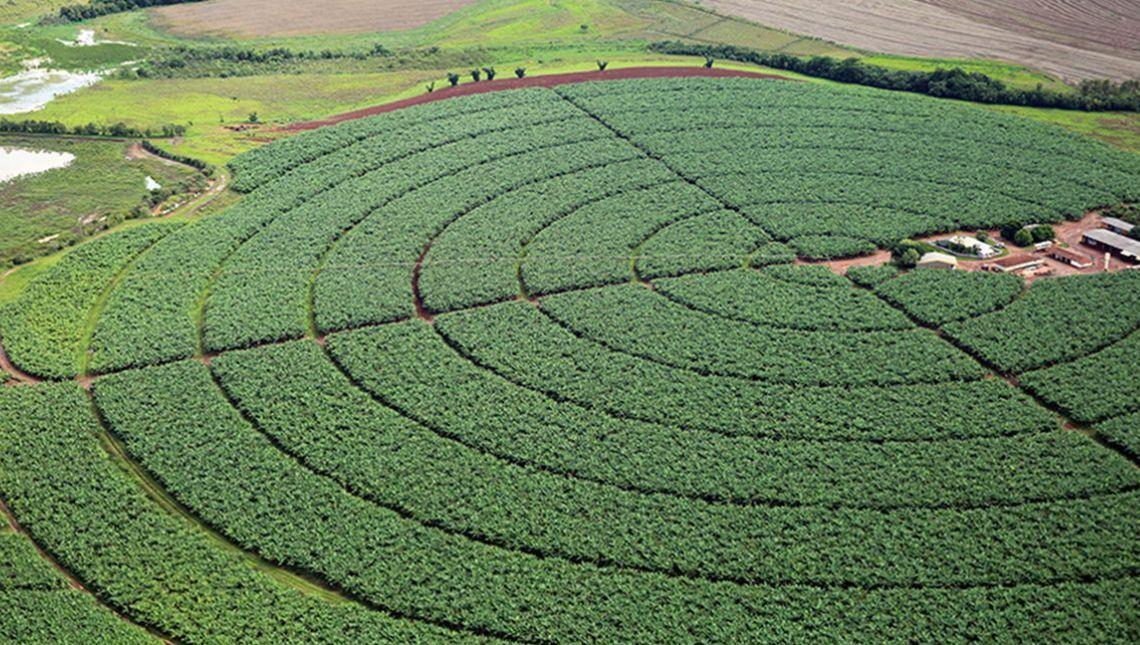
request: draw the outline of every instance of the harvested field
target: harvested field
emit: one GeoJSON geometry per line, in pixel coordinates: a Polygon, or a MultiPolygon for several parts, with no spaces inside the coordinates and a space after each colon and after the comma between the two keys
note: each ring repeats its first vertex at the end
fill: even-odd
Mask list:
{"type": "Polygon", "coordinates": [[[705,5],[717,11],[754,20],[763,24],[828,39],[839,43],[892,54],[947,58],[985,58],[1003,60],[1033,67],[1071,81],[1095,78],[1125,79],[1140,76],[1140,51],[1136,34],[1140,33],[1140,6],[1129,0],[1100,0],[1091,3],[1072,0],[999,0],[991,3],[978,0],[825,0],[808,4],[787,0],[708,0],[705,5]]]}
{"type": "Polygon", "coordinates": [[[190,36],[223,35],[249,37],[287,36],[338,33],[362,33],[411,29],[437,19],[474,2],[474,0],[324,0],[320,2],[305,2],[297,0],[213,0],[206,2],[167,6],[154,11],[155,20],[163,28],[180,35],[190,36]]]}

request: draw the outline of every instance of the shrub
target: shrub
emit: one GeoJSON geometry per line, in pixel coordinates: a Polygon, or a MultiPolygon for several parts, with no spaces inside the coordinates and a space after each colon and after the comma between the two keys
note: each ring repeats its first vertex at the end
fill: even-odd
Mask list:
{"type": "Polygon", "coordinates": [[[458,85],[461,77],[457,74],[452,72],[448,72],[447,79],[450,85],[450,86],[454,87],[458,85]]]}
{"type": "Polygon", "coordinates": [[[597,60],[596,63],[599,71],[604,71],[608,65],[608,61],[601,60],[597,60]]]}
{"type": "Polygon", "coordinates": [[[525,78],[527,69],[520,66],[515,68],[514,72],[517,78],[525,78]]]}

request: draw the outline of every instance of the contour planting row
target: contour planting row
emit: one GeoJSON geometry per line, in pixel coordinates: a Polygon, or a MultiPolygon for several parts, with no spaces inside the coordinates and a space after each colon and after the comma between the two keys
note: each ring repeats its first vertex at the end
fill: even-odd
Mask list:
{"type": "Polygon", "coordinates": [[[178,640],[190,642],[342,642],[346,637],[371,642],[434,640],[458,634],[453,630],[398,618],[351,603],[336,602],[287,587],[269,571],[253,568],[246,558],[222,546],[186,520],[172,515],[140,490],[138,483],[100,447],[100,430],[84,392],[71,384],[53,384],[27,388],[0,389],[0,494],[32,537],[103,599],[128,616],[178,640]]]}
{"type": "MultiPolygon", "coordinates": [[[[742,137],[755,136],[760,124],[793,127],[811,125],[859,130],[869,127],[883,132],[920,133],[933,144],[942,139],[955,139],[943,148],[998,144],[1023,156],[1029,155],[1046,163],[1064,163],[1066,158],[1075,158],[1106,172],[1099,179],[1140,172],[1140,161],[1126,151],[1099,144],[1079,135],[1042,124],[940,100],[859,88],[736,79],[727,80],[691,79],[660,80],[651,79],[614,83],[589,83],[561,86],[556,91],[585,109],[608,120],[621,131],[639,140],[644,133],[701,130],[711,128],[740,128],[742,137]]],[[[1120,189],[1140,190],[1135,184],[1120,183],[1120,189]]]]}
{"type": "MultiPolygon", "coordinates": [[[[871,506],[876,508],[982,506],[1115,492],[1136,483],[1127,462],[1073,433],[1048,432],[1020,437],[937,442],[824,444],[808,441],[734,440],[694,431],[668,432],[650,443],[645,425],[581,411],[557,414],[530,435],[555,433],[568,413],[589,420],[597,429],[610,428],[609,451],[580,446],[560,461],[534,452],[503,455],[509,445],[488,443],[486,436],[428,410],[405,413],[399,405],[383,403],[339,371],[313,342],[295,342],[228,354],[212,362],[213,371],[230,399],[282,449],[356,493],[472,535],[499,535],[498,541],[536,547],[527,536],[556,536],[580,531],[606,533],[612,527],[577,523],[575,519],[603,507],[611,518],[644,515],[643,509],[685,508],[681,501],[708,501],[745,506],[753,504],[871,506]],[[654,467],[671,452],[688,451],[688,475],[669,478],[654,467]],[[624,446],[640,438],[643,460],[633,464],[619,462],[624,446]]],[[[472,420],[496,431],[504,424],[485,414],[472,420]]],[[[527,391],[512,400],[518,407],[529,404],[527,391]]],[[[491,383],[492,398],[511,389],[491,383]]],[[[461,371],[451,368],[442,375],[456,377],[461,371]]]]}
{"type": "Polygon", "coordinates": [[[1117,341],[1140,327],[1140,271],[1125,271],[1038,281],[1023,297],[1000,311],[945,325],[944,331],[955,340],[1005,371],[1017,373],[1079,358],[1117,341]]]}
{"type": "Polygon", "coordinates": [[[0,602],[5,609],[0,615],[0,639],[12,643],[77,643],[98,641],[120,643],[157,643],[157,639],[149,637],[144,631],[118,618],[97,603],[92,596],[69,586],[68,581],[47,561],[40,556],[29,539],[5,528],[6,524],[0,523],[0,602]]]}
{"type": "Polygon", "coordinates": [[[917,270],[882,284],[875,289],[875,293],[916,319],[928,325],[939,326],[950,322],[973,318],[1004,308],[1020,296],[1026,287],[1023,279],[1017,275],[980,272],[934,271],[917,270]]]}
{"type": "MultiPolygon", "coordinates": [[[[515,203],[526,197],[533,212],[546,213],[544,202],[566,209],[611,195],[610,191],[631,190],[665,181],[667,176],[655,171],[653,162],[642,160],[637,150],[615,138],[595,142],[591,151],[582,149],[577,156],[566,150],[551,153],[531,164],[518,164],[454,178],[454,190],[415,193],[399,198],[346,234],[328,255],[327,262],[314,283],[314,308],[318,330],[334,330],[411,316],[415,300],[412,285],[417,258],[426,251],[434,236],[471,213],[497,213],[492,205],[515,203]]],[[[452,287],[461,293],[431,300],[433,291],[425,285],[422,294],[429,308],[479,304],[481,298],[506,299],[518,295],[516,248],[504,259],[468,254],[439,261],[435,267],[425,265],[422,278],[426,283],[434,270],[462,271],[463,279],[452,287]]],[[[503,239],[501,230],[490,241],[503,239]]]]}
{"type": "Polygon", "coordinates": [[[884,107],[879,93],[846,93],[804,84],[742,82],[713,86],[695,78],[687,93],[652,82],[561,87],[556,91],[682,174],[743,211],[777,239],[790,242],[804,258],[829,258],[863,253],[906,236],[964,227],[988,227],[1015,222],[1056,221],[1064,217],[1077,218],[1092,207],[1136,198],[1140,165],[1131,157],[1093,143],[1005,117],[921,99],[884,107]],[[851,222],[844,209],[863,211],[880,207],[898,211],[887,220],[870,217],[851,222]],[[795,214],[804,207],[823,211],[807,222],[795,214]]]}
{"type": "MultiPolygon", "coordinates": [[[[983,378],[985,370],[964,354],[926,331],[876,332],[803,331],[759,326],[751,323],[715,317],[685,307],[637,285],[620,285],[599,290],[570,292],[542,298],[540,314],[574,336],[615,352],[706,376],[711,375],[786,384],[815,385],[870,385],[928,383],[983,378]]],[[[508,324],[479,328],[494,321],[481,319],[472,329],[486,338],[507,332],[508,324]]],[[[519,312],[520,307],[498,307],[493,313],[519,312]]],[[[485,312],[471,311],[469,317],[482,316],[485,312]]]]}
{"type": "MultiPolygon", "coordinates": [[[[284,588],[151,502],[99,447],[82,392],[69,385],[3,390],[5,450],[1,451],[0,489],[40,540],[120,607],[182,641],[235,640],[250,642],[280,642],[291,638],[330,643],[347,637],[365,640],[435,640],[460,634],[403,621],[351,604],[334,604],[284,588]],[[41,406],[54,411],[56,418],[45,425],[28,412],[41,406]],[[10,444],[13,434],[38,436],[41,441],[10,444]],[[72,501],[77,495],[88,502],[77,508],[72,501]]],[[[670,594],[654,576],[639,575],[635,590],[600,588],[598,596],[582,597],[556,577],[544,578],[544,587],[562,590],[559,621],[533,630],[530,618],[512,622],[512,631],[521,637],[545,634],[563,638],[613,638],[615,634],[639,641],[659,640],[684,631],[700,639],[808,638],[850,636],[872,639],[969,636],[984,639],[1013,634],[1031,639],[1074,635],[1102,642],[1119,642],[1125,625],[1140,604],[1140,587],[1132,577],[1100,581],[962,589],[824,589],[800,586],[738,588],[733,586],[685,584],[696,603],[673,607],[670,594]],[[600,605],[615,621],[603,625],[590,610],[600,605]],[[906,615],[905,622],[883,622],[883,615],[906,615]],[[986,621],[962,620],[964,615],[987,617],[986,621]]],[[[526,617],[520,605],[531,597],[513,595],[505,602],[526,617]]],[[[471,568],[453,579],[469,580],[471,568]]],[[[400,590],[414,594],[414,585],[400,590]]]]}
{"type": "MultiPolygon", "coordinates": [[[[1057,429],[1057,422],[1003,382],[984,381],[961,385],[855,390],[856,397],[845,397],[839,389],[729,388],[734,382],[710,382],[714,394],[738,394],[745,404],[699,398],[688,404],[683,397],[695,391],[691,382],[680,388],[659,380],[625,381],[608,367],[630,367],[615,363],[574,380],[571,366],[529,371],[549,379],[563,394],[541,390],[510,374],[480,365],[429,327],[411,321],[331,337],[329,346],[338,365],[372,397],[439,436],[506,462],[621,488],[743,503],[751,502],[894,505],[906,504],[898,493],[908,486],[887,473],[893,459],[911,460],[922,454],[964,454],[1013,444],[1016,436],[1031,436],[1057,429]],[[945,416],[943,407],[970,405],[1014,411],[989,424],[968,423],[966,418],[945,416]],[[582,383],[595,378],[596,392],[615,387],[617,394],[592,406],[570,398],[589,389],[582,383]],[[722,405],[729,411],[701,419],[695,414],[722,405]],[[882,476],[861,481],[857,472],[880,471],[882,476]],[[810,467],[819,458],[830,465],[810,467]],[[972,441],[993,437],[1010,441],[972,441]],[[849,461],[850,471],[838,465],[849,461]]],[[[916,494],[915,503],[971,503],[969,492],[942,484],[916,494]]],[[[535,357],[536,364],[550,352],[535,357]]]]}
{"type": "Polygon", "coordinates": [[[829,276],[836,275],[823,267],[800,266],[796,267],[770,267],[761,271],[743,270],[689,275],[676,278],[653,280],[652,284],[657,294],[684,306],[713,316],[751,323],[765,327],[811,330],[856,331],[910,330],[914,326],[903,314],[885,305],[871,294],[852,288],[846,280],[831,281],[818,285],[807,285],[780,279],[782,275],[818,272],[822,269],[829,276]]]}
{"type": "Polygon", "coordinates": [[[119,274],[139,255],[178,227],[167,224],[156,224],[137,227],[115,234],[98,238],[69,253],[53,267],[29,284],[17,301],[0,311],[0,331],[5,349],[13,363],[22,370],[36,376],[48,378],[65,378],[77,375],[85,361],[86,340],[91,331],[90,313],[119,274]]]}
{"type": "Polygon", "coordinates": [[[327,127],[300,134],[237,157],[229,165],[235,172],[234,189],[243,192],[249,192],[281,177],[302,166],[365,142],[371,148],[381,136],[396,139],[413,128],[427,127],[440,133],[446,133],[457,120],[469,116],[478,119],[496,120],[498,111],[513,111],[521,106],[534,113],[558,116],[561,107],[551,92],[541,89],[525,89],[508,93],[489,93],[430,104],[377,117],[349,121],[334,127],[327,127]]]}
{"type": "MultiPolygon", "coordinates": [[[[221,331],[241,315],[215,303],[210,310],[221,329],[213,333],[219,345],[239,345],[249,337],[271,337],[304,333],[309,328],[306,310],[308,288],[318,257],[347,222],[372,213],[372,209],[404,191],[428,185],[465,169],[470,181],[493,165],[512,169],[527,150],[538,151],[531,157],[576,139],[563,129],[562,140],[537,137],[543,126],[519,126],[512,131],[499,129],[487,133],[481,123],[473,123],[469,132],[445,131],[456,143],[427,147],[412,155],[401,150],[378,163],[378,168],[365,173],[341,175],[340,183],[321,182],[319,191],[304,190],[305,200],[295,198],[296,184],[309,176],[302,173],[296,182],[278,183],[247,196],[222,216],[190,226],[147,255],[112,293],[103,318],[93,338],[93,369],[107,371],[193,355],[199,348],[199,320],[207,303],[207,291],[216,274],[227,280],[230,287],[245,292],[218,303],[231,302],[242,311],[266,309],[249,322],[250,331],[237,330],[233,339],[221,331]],[[272,257],[283,266],[258,261],[257,254],[234,257],[239,266],[229,267],[226,262],[245,241],[259,238],[254,247],[280,245],[272,257]],[[286,226],[267,227],[283,215],[294,225],[293,231],[286,226]],[[258,294],[255,303],[242,304],[251,293],[258,294]],[[325,206],[315,212],[312,202],[325,206]],[[323,217],[334,212],[340,217],[323,217]]],[[[589,121],[579,120],[579,140],[591,137],[589,121]]],[[[506,113],[501,123],[511,123],[516,114],[506,113]]],[[[406,260],[408,274],[418,250],[406,260]]]]}
{"type": "MultiPolygon", "coordinates": [[[[133,454],[180,500],[232,539],[271,560],[310,570],[363,598],[398,611],[490,631],[550,640],[596,636],[603,625],[638,638],[670,625],[652,617],[649,597],[666,616],[692,621],[681,607],[703,607],[692,628],[746,630],[751,620],[739,605],[763,601],[766,589],[709,582],[719,572],[758,582],[824,585],[908,585],[941,586],[1042,583],[1128,575],[1137,556],[1130,536],[1140,498],[1132,493],[994,509],[890,512],[804,508],[752,507],[726,514],[721,507],[670,509],[672,528],[658,527],[675,542],[662,552],[661,573],[615,564],[538,556],[450,532],[358,497],[288,457],[230,408],[202,365],[192,362],[107,377],[96,386],[95,398],[112,427],[133,454]],[[677,577],[690,560],[700,566],[692,576],[677,577]],[[812,552],[797,551],[795,544],[813,544],[812,552]],[[939,553],[938,565],[930,565],[930,552],[939,553]],[[864,566],[871,553],[882,562],[864,566]]],[[[629,557],[654,558],[644,541],[629,557]]],[[[633,525],[629,535],[644,537],[643,527],[633,525]]]]}
{"type": "MultiPolygon", "coordinates": [[[[390,276],[407,288],[427,230],[443,224],[431,221],[488,201],[495,197],[494,189],[512,190],[560,172],[568,173],[629,158],[633,152],[592,121],[580,118],[554,126],[537,126],[470,139],[467,143],[443,146],[400,162],[388,164],[365,180],[348,182],[314,200],[275,219],[225,261],[205,303],[204,339],[207,349],[218,350],[304,334],[309,328],[308,308],[311,284],[317,269],[337,271],[343,260],[333,252],[323,267],[319,264],[335,241],[367,220],[384,222],[383,238],[370,241],[384,249],[383,260],[351,262],[346,268],[349,272],[390,276]],[[449,198],[451,203],[430,212],[416,211],[411,218],[401,217],[398,205],[424,194],[449,198]],[[504,189],[494,180],[511,183],[504,189]]],[[[403,311],[411,311],[411,295],[397,303],[403,311]]]]}

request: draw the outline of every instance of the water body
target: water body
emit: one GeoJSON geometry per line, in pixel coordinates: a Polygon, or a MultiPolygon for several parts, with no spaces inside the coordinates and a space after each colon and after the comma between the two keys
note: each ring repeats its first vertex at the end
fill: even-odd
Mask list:
{"type": "Polygon", "coordinates": [[[30,175],[68,166],[74,161],[75,156],[69,153],[49,151],[41,151],[0,146],[0,183],[6,182],[17,177],[30,175]]]}
{"type": "Polygon", "coordinates": [[[54,98],[97,83],[101,78],[100,74],[92,72],[75,72],[46,69],[33,66],[17,74],[0,79],[0,115],[20,114],[41,109],[54,98]]]}
{"type": "Polygon", "coordinates": [[[132,46],[136,45],[130,42],[111,40],[97,40],[96,33],[93,29],[81,29],[77,35],[75,40],[71,41],[60,39],[56,41],[70,47],[87,47],[108,44],[114,44],[132,46]]]}

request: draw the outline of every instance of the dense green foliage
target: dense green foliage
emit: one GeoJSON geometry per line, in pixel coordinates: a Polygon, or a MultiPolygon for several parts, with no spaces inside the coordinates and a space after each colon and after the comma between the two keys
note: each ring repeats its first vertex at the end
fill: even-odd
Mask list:
{"type": "Polygon", "coordinates": [[[1135,332],[1127,337],[1093,353],[1071,362],[1024,374],[1020,378],[1021,382],[1040,397],[1064,410],[1072,418],[1081,422],[1092,423],[1125,413],[1140,410],[1140,377],[1137,373],[1137,365],[1140,354],[1140,332],[1135,332]]]}
{"type": "Polygon", "coordinates": [[[24,371],[41,377],[62,378],[78,375],[84,361],[85,339],[89,331],[89,314],[110,284],[132,260],[174,229],[171,225],[158,224],[130,229],[122,233],[97,239],[71,253],[28,286],[19,300],[7,307],[0,318],[0,334],[11,360],[24,371]]]}
{"type": "Polygon", "coordinates": [[[63,576],[37,553],[31,541],[19,534],[9,531],[0,522],[0,603],[5,608],[0,614],[0,640],[13,643],[153,643],[145,632],[119,619],[98,604],[93,597],[69,586],[63,576]]]}
{"type": "Polygon", "coordinates": [[[891,90],[913,92],[938,97],[985,103],[1097,111],[1140,111],[1140,81],[1133,80],[1117,83],[1105,80],[1087,81],[1081,85],[1079,94],[1043,89],[1040,85],[1032,91],[1008,87],[1002,82],[979,72],[967,72],[957,67],[936,69],[932,71],[908,70],[894,70],[863,62],[854,57],[840,60],[827,56],[801,57],[778,52],[761,52],[732,45],[714,45],[667,41],[651,43],[650,50],[675,55],[698,55],[751,63],[777,69],[782,69],[830,80],[891,90]]]}
{"type": "Polygon", "coordinates": [[[30,388],[0,389],[0,492],[38,542],[120,612],[179,640],[245,642],[342,642],[347,637],[369,642],[404,641],[441,638],[449,632],[366,609],[355,603],[335,603],[288,588],[179,517],[172,517],[140,489],[137,483],[100,447],[96,422],[84,393],[73,385],[59,384],[30,388]]]}
{"type": "Polygon", "coordinates": [[[91,0],[85,3],[65,6],[59,9],[59,17],[64,20],[76,22],[90,19],[105,15],[135,10],[150,7],[202,1],[203,0],[91,0]]]}
{"type": "Polygon", "coordinates": [[[923,323],[938,326],[951,322],[979,316],[1005,307],[1021,294],[1024,287],[1024,281],[1017,275],[974,272],[927,270],[919,270],[878,285],[875,290],[877,294],[923,323]]]}
{"type": "Polygon", "coordinates": [[[16,351],[88,376],[89,393],[67,383],[0,388],[0,494],[37,542],[115,610],[176,640],[189,642],[426,641],[471,637],[531,642],[1048,641],[1129,642],[1140,603],[1140,477],[1112,421],[1094,438],[1064,429],[1057,414],[977,360],[993,343],[971,326],[1000,326],[1026,346],[1017,361],[1051,368],[1024,374],[1024,386],[1051,406],[1096,420],[1137,410],[1133,380],[1110,394],[1084,376],[1091,369],[1125,380],[1136,324],[1134,275],[1068,279],[1022,292],[1017,278],[853,268],[850,278],[796,259],[863,253],[907,235],[971,225],[1055,221],[1136,191],[1137,163],[1052,131],[926,99],[766,80],[614,82],[490,94],[430,104],[296,136],[234,161],[241,202],[158,239],[126,234],[80,248],[30,287],[12,309],[31,322],[62,313],[48,335],[17,337],[16,351]],[[1057,302],[1079,305],[1080,317],[1059,316],[1057,302]],[[1050,335],[1076,324],[1075,336],[1051,344],[1050,335]]]}
{"type": "Polygon", "coordinates": [[[1021,298],[1003,310],[945,326],[945,332],[1004,371],[1021,372],[1080,357],[1123,337],[1140,326],[1140,271],[1127,271],[1119,273],[1069,277],[1063,280],[1040,281],[1021,298]]]}

